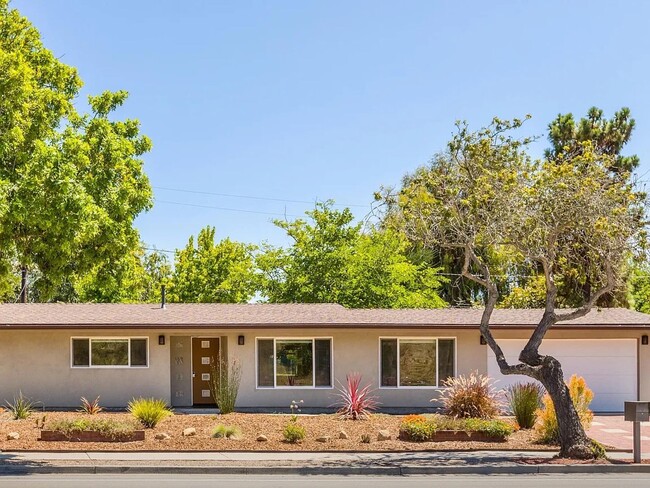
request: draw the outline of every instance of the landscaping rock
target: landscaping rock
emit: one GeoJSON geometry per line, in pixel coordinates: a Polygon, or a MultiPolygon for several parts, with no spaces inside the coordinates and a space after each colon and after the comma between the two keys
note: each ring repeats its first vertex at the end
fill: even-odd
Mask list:
{"type": "Polygon", "coordinates": [[[345,439],[345,440],[349,439],[349,435],[343,430],[341,430],[338,435],[339,439],[345,439]]]}
{"type": "Polygon", "coordinates": [[[182,435],[185,436],[195,436],[196,434],[196,429],[192,427],[184,429],[182,435]]]}
{"type": "Polygon", "coordinates": [[[329,442],[330,438],[330,436],[319,436],[321,437],[317,437],[316,440],[318,442],[326,443],[329,442]]]}
{"type": "Polygon", "coordinates": [[[259,442],[267,442],[268,440],[268,438],[264,435],[260,435],[255,439],[259,442]]]}
{"type": "Polygon", "coordinates": [[[7,434],[6,439],[7,440],[18,440],[20,437],[19,433],[15,432],[11,432],[7,434]]]}
{"type": "Polygon", "coordinates": [[[171,437],[169,434],[165,433],[159,433],[155,435],[155,439],[158,440],[167,440],[171,438],[171,437]]]}
{"type": "Polygon", "coordinates": [[[377,439],[379,441],[384,441],[391,440],[392,437],[391,436],[390,432],[387,430],[381,430],[378,432],[377,439]]]}

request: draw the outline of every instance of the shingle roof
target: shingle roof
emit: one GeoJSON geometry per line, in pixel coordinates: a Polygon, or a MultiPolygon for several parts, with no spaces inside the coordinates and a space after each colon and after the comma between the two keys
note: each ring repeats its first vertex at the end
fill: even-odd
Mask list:
{"type": "MultiPolygon", "coordinates": [[[[207,327],[233,328],[254,327],[345,327],[349,328],[400,327],[433,328],[444,327],[476,328],[479,324],[482,310],[466,308],[426,309],[347,309],[337,304],[168,304],[165,310],[154,304],[54,304],[0,304],[0,328],[80,328],[139,327],[143,328],[160,327],[174,328],[207,327]]],[[[555,327],[570,328],[596,327],[603,328],[650,328],[650,315],[622,308],[593,310],[585,316],[574,321],[558,323],[555,327]]],[[[491,322],[495,326],[511,328],[535,326],[543,313],[538,309],[500,309],[494,311],[491,322]]]]}

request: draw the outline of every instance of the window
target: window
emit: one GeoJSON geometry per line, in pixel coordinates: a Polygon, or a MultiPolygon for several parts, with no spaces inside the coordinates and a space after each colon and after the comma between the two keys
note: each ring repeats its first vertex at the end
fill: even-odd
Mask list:
{"type": "Polygon", "coordinates": [[[283,387],[332,387],[332,340],[328,338],[301,339],[289,338],[279,338],[277,339],[257,339],[257,386],[262,388],[283,387]]]}
{"type": "Polygon", "coordinates": [[[72,338],[72,367],[148,367],[148,338],[72,338]]]}
{"type": "Polygon", "coordinates": [[[455,339],[449,338],[381,338],[380,343],[380,370],[381,374],[380,387],[439,387],[448,378],[454,376],[455,366],[455,339]]]}

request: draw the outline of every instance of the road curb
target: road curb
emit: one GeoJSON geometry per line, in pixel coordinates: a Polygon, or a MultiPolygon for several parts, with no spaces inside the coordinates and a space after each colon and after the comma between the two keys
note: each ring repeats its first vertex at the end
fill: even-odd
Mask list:
{"type": "Polygon", "coordinates": [[[317,466],[302,467],[242,466],[124,466],[117,465],[81,466],[54,465],[50,466],[0,466],[0,475],[53,474],[189,474],[222,475],[326,475],[353,476],[357,475],[390,476],[461,474],[485,475],[490,474],[559,474],[650,473],[650,465],[637,464],[621,465],[589,465],[585,464],[575,465],[541,464],[539,465],[484,465],[462,466],[381,466],[357,467],[343,466],[339,467],[317,466]]]}

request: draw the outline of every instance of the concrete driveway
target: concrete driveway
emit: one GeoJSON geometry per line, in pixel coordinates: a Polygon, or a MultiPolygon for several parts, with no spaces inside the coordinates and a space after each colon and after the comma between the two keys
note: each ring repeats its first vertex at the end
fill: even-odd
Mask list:
{"type": "MultiPolygon", "coordinates": [[[[595,415],[591,427],[586,433],[591,437],[600,443],[620,449],[633,449],[633,436],[632,438],[633,423],[624,421],[622,415],[595,415]]],[[[641,448],[645,458],[650,456],[650,422],[643,422],[641,425],[641,448]]]]}

